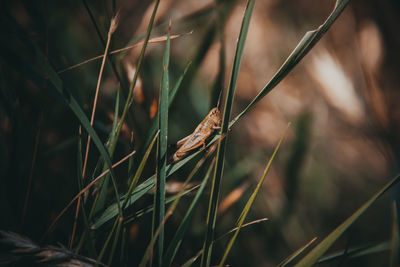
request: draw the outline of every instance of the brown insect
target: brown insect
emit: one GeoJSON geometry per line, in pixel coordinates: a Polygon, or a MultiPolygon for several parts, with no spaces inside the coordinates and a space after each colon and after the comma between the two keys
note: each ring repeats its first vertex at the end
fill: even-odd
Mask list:
{"type": "Polygon", "coordinates": [[[206,145],[205,141],[215,130],[221,128],[221,115],[219,109],[216,107],[210,110],[210,111],[200,124],[198,125],[192,134],[184,138],[177,142],[178,149],[173,156],[173,161],[176,162],[180,160],[188,154],[189,152],[202,146],[202,149],[205,149],[206,145]]]}

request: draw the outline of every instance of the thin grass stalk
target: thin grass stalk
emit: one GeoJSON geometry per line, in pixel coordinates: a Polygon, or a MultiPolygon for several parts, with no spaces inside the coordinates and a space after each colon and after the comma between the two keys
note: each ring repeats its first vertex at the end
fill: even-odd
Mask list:
{"type": "Polygon", "coordinates": [[[154,229],[160,228],[158,239],[156,243],[157,248],[154,254],[155,261],[154,259],[155,266],[160,266],[162,262],[164,235],[164,227],[162,224],[165,212],[165,191],[166,173],[167,153],[168,119],[168,109],[169,103],[168,99],[169,93],[169,69],[170,45],[171,23],[171,19],[170,21],[168,35],[163,61],[162,83],[160,88],[159,119],[160,138],[158,139],[159,143],[157,157],[156,185],[154,217],[154,229]]]}
{"type": "Polygon", "coordinates": [[[114,236],[114,240],[112,245],[110,255],[109,254],[108,266],[110,266],[112,262],[114,255],[115,251],[119,238],[122,225],[123,219],[124,218],[120,218],[117,226],[116,233],[114,236]]]}
{"type": "MultiPolygon", "coordinates": [[[[148,147],[151,141],[153,136],[156,132],[158,128],[158,123],[159,109],[154,119],[152,121],[143,143],[139,148],[138,151],[139,155],[140,154],[148,147]]],[[[191,61],[189,61],[186,65],[185,69],[181,75],[178,79],[174,87],[170,90],[168,98],[168,108],[170,107],[174,100],[176,95],[181,87],[182,82],[188,70],[191,65],[191,61]]]]}
{"type": "MultiPolygon", "coordinates": [[[[151,143],[146,152],[137,171],[136,172],[135,177],[132,181],[129,188],[125,198],[121,205],[123,211],[129,199],[129,195],[131,194],[136,183],[140,177],[149,155],[156,140],[158,140],[158,136],[159,132],[157,132],[157,133],[153,139],[152,143],[151,143]]],[[[118,215],[115,220],[114,225],[117,224],[117,228],[116,232],[112,246],[112,249],[109,258],[109,263],[108,263],[110,266],[113,257],[118,240],[120,233],[121,228],[123,224],[125,218],[122,216],[118,215]]],[[[112,236],[113,232],[112,230],[109,234],[109,236],[112,236]]]]}
{"type": "Polygon", "coordinates": [[[242,212],[237,223],[238,227],[233,236],[229,242],[225,250],[221,260],[218,266],[221,267],[223,266],[230,251],[240,231],[249,211],[255,200],[257,195],[260,190],[263,183],[268,173],[272,163],[277,153],[290,125],[290,123],[289,123],[286,128],[277,145],[263,173],[262,177],[258,183],[256,187],[245,206],[245,207],[242,212]]]}
{"type": "MultiPolygon", "coordinates": [[[[236,232],[239,228],[240,227],[236,227],[234,228],[222,235],[217,238],[213,241],[214,243],[226,237],[232,233],[236,232]]],[[[261,218],[247,223],[242,225],[241,228],[244,228],[248,226],[266,221],[268,221],[268,218],[261,218]]]]}
{"type": "MultiPolygon", "coordinates": [[[[93,186],[101,179],[105,177],[104,176],[110,172],[109,168],[101,174],[92,181],[73,198],[56,217],[52,222],[48,229],[44,235],[43,238],[45,238],[53,229],[59,220],[65,213],[72,204],[86,192],[93,186]]],[[[113,169],[125,161],[137,152],[133,151],[122,159],[113,165],[112,166],[113,169]]]]}
{"type": "MultiPolygon", "coordinates": [[[[154,245],[157,240],[159,234],[162,227],[173,213],[180,199],[180,197],[183,195],[184,187],[179,194],[178,197],[173,203],[166,213],[166,214],[161,223],[158,227],[154,232],[154,234],[147,248],[141,261],[139,265],[139,267],[144,267],[149,259],[151,251],[152,251],[154,245]]],[[[203,181],[201,188],[204,189],[205,182],[207,181],[215,162],[214,159],[211,164],[203,181]]]]}
{"type": "Polygon", "coordinates": [[[35,141],[34,150],[32,158],[31,166],[28,179],[28,184],[24,202],[21,223],[21,228],[25,227],[24,226],[25,218],[29,201],[33,178],[34,167],[35,167],[37,155],[40,139],[41,130],[43,121],[44,114],[42,109],[39,119],[38,128],[36,135],[35,141]]]}
{"type": "MultiPolygon", "coordinates": [[[[147,179],[139,185],[137,187],[132,193],[128,200],[127,207],[133,205],[137,199],[141,198],[145,194],[154,187],[155,183],[155,175],[153,175],[147,179]]],[[[111,211],[108,210],[104,211],[102,215],[97,219],[93,222],[93,227],[98,228],[106,222],[111,219],[118,215],[118,210],[115,209],[111,211]]],[[[167,165],[167,177],[173,174],[192,159],[202,152],[200,151],[194,153],[186,158],[173,165],[167,165]]],[[[116,204],[110,206],[116,205],[116,204]]]]}
{"type": "Polygon", "coordinates": [[[365,245],[353,248],[348,249],[347,251],[343,250],[326,256],[318,260],[318,263],[324,263],[339,259],[340,258],[346,253],[349,258],[353,258],[370,255],[370,254],[383,252],[385,251],[389,251],[391,247],[390,240],[389,240],[373,245],[365,245]]]}
{"type": "MultiPolygon", "coordinates": [[[[60,74],[65,72],[79,67],[96,60],[101,59],[105,56],[104,55],[100,55],[88,59],[76,64],[70,66],[60,70],[56,72],[60,74]]],[[[111,55],[119,53],[135,48],[139,46],[143,46],[144,42],[145,41],[140,41],[136,43],[119,49],[115,49],[115,50],[109,52],[108,55],[111,55]]],[[[155,43],[164,42],[168,39],[167,38],[166,36],[161,36],[157,37],[154,37],[150,39],[149,39],[148,43],[155,43]]],[[[171,40],[175,39],[185,34],[175,34],[176,35],[171,35],[171,40]]],[[[191,34],[191,32],[187,33],[186,34],[191,34]]]]}
{"type": "MultiPolygon", "coordinates": [[[[218,144],[216,166],[214,170],[214,174],[211,194],[207,219],[207,224],[208,228],[206,234],[203,248],[204,252],[202,256],[201,263],[202,267],[210,266],[210,263],[212,251],[212,241],[214,238],[214,231],[216,222],[218,201],[220,188],[220,184],[222,176],[226,141],[226,137],[218,144]]],[[[228,131],[229,119],[233,102],[240,66],[243,51],[249,25],[252,12],[254,6],[255,0],[249,0],[247,3],[237,44],[236,52],[229,85],[228,92],[226,96],[224,114],[221,129],[221,135],[226,135],[228,131]]]]}
{"type": "MultiPolygon", "coordinates": [[[[193,200],[175,234],[170,243],[163,259],[162,267],[171,266],[174,258],[179,248],[183,238],[188,226],[189,220],[190,220],[197,205],[200,197],[208,181],[211,172],[215,164],[215,157],[214,157],[209,167],[205,176],[197,193],[193,200]]],[[[173,213],[175,210],[182,196],[186,186],[190,181],[200,167],[211,153],[207,153],[197,164],[188,177],[185,182],[178,196],[171,205],[167,212],[173,213]]]]}
{"type": "Polygon", "coordinates": [[[131,183],[129,187],[122,205],[123,209],[125,209],[129,199],[129,197],[132,193],[140,177],[146,163],[149,155],[151,151],[154,144],[158,137],[160,132],[158,131],[155,135],[146,152],[142,159],[142,160],[139,166],[131,183]]]}
{"type": "MultiPolygon", "coordinates": [[[[118,21],[119,17],[118,14],[112,18],[108,32],[107,41],[102,62],[98,77],[94,100],[93,105],[91,117],[90,124],[93,127],[94,120],[98,99],[100,88],[101,83],[104,71],[104,68],[107,57],[112,35],[115,31],[118,26],[118,21]]],[[[77,204],[76,211],[70,243],[70,249],[72,248],[74,241],[79,213],[80,207],[81,198],[79,198],[77,204]]],[[[82,175],[82,179],[85,179],[87,164],[89,151],[90,147],[91,137],[89,134],[87,139],[85,156],[83,166],[82,175]]]]}
{"type": "MultiPolygon", "coordinates": [[[[111,133],[111,137],[110,139],[114,141],[109,143],[108,150],[109,154],[112,156],[115,150],[118,138],[120,134],[126,116],[131,105],[133,101],[133,93],[138,77],[139,72],[141,68],[148,42],[153,25],[160,0],[156,0],[155,4],[149,23],[147,30],[146,37],[138,61],[136,69],[128,95],[126,101],[120,120],[116,128],[111,133]]],[[[91,213],[90,218],[95,210],[101,209],[104,205],[105,196],[108,182],[106,178],[100,192],[96,196],[96,202],[93,206],[92,212],[91,213]],[[101,203],[97,204],[97,199],[101,203]]]]}
{"type": "MultiPolygon", "coordinates": [[[[83,3],[92,23],[95,28],[98,37],[104,48],[106,45],[106,43],[99,28],[95,18],[86,0],[83,0],[83,3]]],[[[115,76],[119,82],[121,87],[124,93],[128,88],[128,86],[125,82],[126,79],[123,79],[126,77],[121,77],[120,73],[119,73],[112,57],[111,56],[109,61],[110,63],[115,76]]],[[[113,16],[115,16],[116,12],[113,12],[113,16]]],[[[122,71],[122,75],[124,76],[124,74],[122,71]]]]}
{"type": "Polygon", "coordinates": [[[302,253],[314,243],[317,239],[317,237],[315,237],[306,244],[297,250],[284,260],[280,263],[279,263],[277,267],[282,267],[286,266],[292,262],[294,260],[302,253]]]}
{"type": "MultiPolygon", "coordinates": [[[[154,10],[153,8],[152,16],[151,16],[143,46],[139,57],[136,69],[130,88],[129,93],[126,100],[126,104],[124,108],[116,131],[115,136],[118,137],[120,132],[127,113],[132,103],[132,99],[134,88],[135,88],[138,76],[144,57],[147,46],[153,25],[155,18],[156,13],[159,5],[160,0],[156,0],[154,10]]],[[[110,150],[111,154],[113,154],[116,144],[116,140],[119,138],[116,138],[114,142],[110,144],[110,150]]]]}
{"type": "MultiPolygon", "coordinates": [[[[77,179],[78,189],[80,192],[83,188],[84,184],[83,185],[82,172],[83,165],[82,154],[82,126],[80,125],[78,129],[78,134],[77,155],[77,179]]],[[[97,252],[95,246],[95,242],[94,238],[91,237],[93,236],[89,236],[88,241],[88,245],[89,255],[92,257],[97,257],[97,252]]],[[[87,219],[87,215],[85,210],[84,208],[84,204],[85,203],[81,202],[82,213],[84,225],[86,231],[90,230],[89,223],[87,219]]],[[[78,209],[75,210],[78,211],[78,209]]]]}
{"type": "MultiPolygon", "coordinates": [[[[203,251],[203,248],[196,253],[196,255],[187,261],[180,267],[188,267],[192,265],[197,259],[198,257],[202,255],[203,251]]],[[[234,232],[239,228],[237,226],[226,233],[222,235],[216,239],[211,242],[214,243],[222,239],[230,234],[234,232]]],[[[264,218],[253,221],[252,221],[241,226],[244,228],[253,225],[257,223],[263,222],[268,220],[267,218],[264,218]]]]}
{"type": "Polygon", "coordinates": [[[115,221],[112,228],[109,233],[100,252],[98,258],[97,256],[97,261],[101,262],[104,256],[109,243],[110,242],[114,232],[116,229],[118,225],[118,221],[115,221]]]}
{"type": "MultiPolygon", "coordinates": [[[[43,53],[36,43],[32,43],[28,39],[24,40],[25,47],[34,53],[31,59],[32,65],[37,72],[42,75],[44,74],[54,86],[55,91],[74,114],[88,133],[88,134],[92,136],[93,141],[97,147],[105,162],[110,171],[112,177],[115,177],[115,174],[112,169],[112,165],[111,160],[104,146],[96,132],[91,125],[85,113],[80,106],[76,100],[66,87],[65,89],[63,82],[49,62],[47,57],[43,53]]],[[[18,31],[19,29],[23,34],[25,30],[18,26],[18,31]]],[[[12,47],[10,47],[10,51],[14,51],[12,47]]],[[[43,242],[44,235],[42,239],[43,242]]]]}

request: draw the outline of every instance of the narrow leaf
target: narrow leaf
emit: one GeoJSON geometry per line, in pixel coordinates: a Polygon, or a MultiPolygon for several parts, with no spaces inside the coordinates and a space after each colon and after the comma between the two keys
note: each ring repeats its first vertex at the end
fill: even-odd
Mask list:
{"type": "MultiPolygon", "coordinates": [[[[146,135],[145,141],[141,146],[138,151],[139,151],[138,154],[142,154],[142,151],[148,146],[151,141],[152,135],[153,137],[158,128],[158,120],[156,119],[159,115],[158,114],[159,110],[158,110],[154,120],[153,119],[146,135]]],[[[168,98],[168,107],[170,107],[178,91],[181,87],[182,82],[191,64],[191,62],[189,62],[186,66],[183,72],[179,78],[178,79],[174,87],[170,90],[168,98]]]]}
{"type": "Polygon", "coordinates": [[[317,262],[318,260],[330,247],[354,222],[373,204],[376,200],[386,192],[394,185],[399,181],[400,175],[398,175],[393,179],[363,205],[354,213],[346,220],[341,224],[333,231],[323,240],[296,265],[297,267],[306,266],[310,266],[317,262]]]}
{"type": "Polygon", "coordinates": [[[189,224],[195,209],[207,183],[211,172],[214,165],[214,160],[210,166],[205,176],[197,193],[190,206],[187,210],[185,215],[176,232],[170,243],[170,244],[163,259],[163,266],[171,266],[174,258],[179,248],[189,224]]]}
{"type": "MultiPolygon", "coordinates": [[[[57,91],[63,98],[66,104],[68,105],[82,125],[91,137],[103,158],[104,158],[107,166],[113,179],[111,180],[115,181],[115,174],[112,168],[112,165],[110,157],[103,144],[95,131],[91,125],[86,115],[75,99],[70,93],[63,85],[63,82],[53,68],[46,59],[45,55],[36,47],[35,48],[37,62],[41,70],[46,74],[48,78],[53,84],[57,90],[57,91]]],[[[118,210],[120,211],[119,203],[118,205],[118,210]]]]}
{"type": "Polygon", "coordinates": [[[345,255],[350,258],[354,258],[368,255],[381,252],[390,250],[390,241],[386,241],[384,242],[371,246],[363,246],[352,248],[338,252],[333,253],[318,260],[318,263],[322,263],[332,261],[340,258],[344,256],[345,255]]]}
{"type": "Polygon", "coordinates": [[[261,179],[260,180],[249,199],[246,204],[239,218],[239,220],[237,224],[238,228],[228,244],[226,248],[222,258],[219,264],[220,267],[222,267],[223,266],[228,255],[245,220],[249,211],[253,204],[259,191],[260,191],[262,185],[269,170],[273,160],[275,157],[283,140],[286,135],[287,130],[290,125],[290,123],[289,123],[286,128],[277,145],[271,157],[268,162],[261,179]]]}
{"type": "Polygon", "coordinates": [[[317,30],[308,31],[301,40],[283,64],[272,78],[259,93],[244,110],[231,121],[230,127],[234,124],[244,115],[248,112],[248,110],[261,100],[261,99],[280,83],[286,76],[316,44],[328,30],[330,27],[342,12],[350,0],[337,0],[334,9],[325,22],[316,29],[317,30]]]}
{"type": "Polygon", "coordinates": [[[169,83],[169,73],[168,69],[169,67],[170,45],[171,24],[170,26],[163,59],[162,70],[162,82],[160,90],[160,95],[159,112],[158,123],[160,131],[160,137],[158,140],[157,164],[156,179],[156,189],[154,205],[155,205],[154,214],[154,221],[153,223],[154,229],[160,228],[157,243],[157,247],[155,253],[155,265],[160,266],[162,261],[164,234],[164,228],[161,222],[164,220],[165,208],[165,190],[166,174],[167,152],[167,148],[168,144],[167,140],[168,132],[168,105],[169,83]]]}
{"type": "MultiPolygon", "coordinates": [[[[216,164],[214,175],[207,220],[207,230],[203,247],[204,251],[201,262],[201,267],[210,266],[210,261],[212,250],[212,241],[214,238],[214,232],[216,221],[217,209],[221,178],[222,176],[225,151],[225,147],[227,139],[225,137],[218,145],[216,164]]],[[[228,90],[225,101],[225,106],[221,128],[221,134],[226,135],[228,131],[229,121],[232,106],[242,57],[243,51],[253,9],[255,0],[249,0],[246,7],[237,44],[228,90]]]]}
{"type": "Polygon", "coordinates": [[[317,237],[314,237],[313,239],[303,246],[297,250],[284,260],[278,265],[278,267],[282,267],[286,266],[294,260],[308,248],[317,240],[317,237]]]}
{"type": "MultiPolygon", "coordinates": [[[[126,208],[132,205],[154,187],[155,183],[155,174],[149,178],[136,187],[130,196],[126,195],[122,197],[121,203],[127,196],[128,198],[127,202],[125,206],[126,208]]],[[[103,212],[97,220],[96,218],[92,227],[98,228],[102,225],[118,215],[117,203],[113,203],[103,212]]],[[[202,151],[197,151],[199,152],[194,153],[186,158],[174,164],[168,165],[166,169],[166,177],[170,176],[191,160],[193,158],[198,155],[202,151]]]]}

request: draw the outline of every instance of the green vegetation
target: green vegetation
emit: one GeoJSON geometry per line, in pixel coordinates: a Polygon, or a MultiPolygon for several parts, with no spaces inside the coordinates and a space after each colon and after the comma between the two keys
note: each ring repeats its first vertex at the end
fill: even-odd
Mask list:
{"type": "MultiPolygon", "coordinates": [[[[118,36],[120,28],[124,28],[122,17],[129,17],[122,11],[118,12],[118,1],[111,1],[108,9],[83,0],[83,5],[74,3],[71,9],[80,11],[76,19],[64,18],[65,36],[59,40],[48,40],[56,35],[47,16],[54,11],[64,17],[55,4],[44,1],[39,7],[26,3],[26,10],[10,3],[4,15],[1,66],[1,128],[3,141],[0,145],[1,155],[1,229],[17,232],[44,244],[60,242],[69,248],[62,253],[81,255],[87,264],[101,263],[111,266],[225,266],[238,266],[247,260],[250,265],[263,265],[252,260],[253,254],[265,253],[271,257],[271,262],[280,266],[311,266],[319,262],[338,262],[347,258],[372,257],[375,253],[393,251],[386,259],[394,264],[398,247],[396,226],[390,239],[383,231],[380,244],[374,239],[354,249],[338,241],[367,212],[380,197],[398,182],[400,175],[376,190],[362,206],[365,199],[355,201],[360,208],[355,211],[346,208],[346,216],[335,219],[336,229],[329,223],[330,231],[321,233],[317,224],[330,220],[322,218],[314,223],[316,240],[311,236],[302,239],[303,248],[286,240],[286,252],[281,249],[274,256],[256,249],[255,240],[247,245],[246,233],[264,226],[275,232],[262,242],[275,242],[283,236],[291,236],[284,230],[296,205],[303,202],[293,189],[299,178],[309,145],[311,118],[306,114],[294,119],[294,142],[285,137],[290,127],[280,133],[280,141],[261,155],[248,153],[231,132],[246,119],[246,115],[293,70],[327,32],[348,5],[349,0],[338,0],[333,10],[323,24],[304,35],[271,79],[247,105],[241,98],[236,105],[235,96],[246,44],[248,40],[256,0],[248,0],[245,6],[237,1],[220,1],[179,19],[166,20],[160,23],[156,18],[163,1],[156,0],[151,7],[142,4],[149,14],[135,20],[135,25],[146,24],[146,31],[128,40],[118,36]],[[176,163],[170,159],[175,150],[174,142],[195,128],[207,111],[216,105],[219,95],[222,118],[221,129],[208,139],[204,150],[198,149],[176,163]],[[292,178],[293,187],[286,197],[290,203],[282,207],[282,216],[272,214],[271,209],[255,208],[257,201],[263,201],[263,185],[275,163],[287,167],[283,172],[292,178]],[[231,68],[228,86],[224,88],[226,54],[224,28],[236,8],[243,11],[231,68]],[[220,62],[214,81],[201,84],[195,78],[214,43],[220,44],[219,56],[220,62]],[[190,38],[195,34],[201,34],[199,47],[189,48],[184,61],[174,49],[175,42],[190,38]],[[66,68],[66,62],[81,62],[91,46],[102,54],[101,61],[89,61],[71,68],[66,68]],[[221,199],[237,189],[244,188],[233,204],[234,210],[223,213],[221,199]],[[112,52],[117,48],[137,44],[141,49],[139,55],[112,52]],[[268,165],[260,177],[255,177],[256,169],[265,164],[265,157],[268,165]],[[92,29],[79,29],[81,21],[87,21],[92,29]],[[134,59],[134,67],[129,70],[126,58],[134,59]],[[268,220],[254,218],[261,211],[268,220]],[[248,181],[244,187],[237,186],[245,177],[248,181]],[[170,189],[172,182],[178,183],[178,190],[170,189]],[[24,15],[16,11],[30,11],[32,6],[32,14],[24,15]],[[330,255],[335,244],[340,252],[330,255]],[[111,8],[112,14],[100,13],[111,8]],[[196,33],[190,33],[187,28],[191,26],[196,33]],[[284,146],[289,141],[293,146],[284,146]],[[33,21],[23,21],[27,17],[33,21]]],[[[18,243],[19,235],[7,234],[13,242],[18,243]]],[[[394,215],[393,226],[399,223],[394,215]]],[[[27,238],[19,242],[30,244],[27,238]]]]}

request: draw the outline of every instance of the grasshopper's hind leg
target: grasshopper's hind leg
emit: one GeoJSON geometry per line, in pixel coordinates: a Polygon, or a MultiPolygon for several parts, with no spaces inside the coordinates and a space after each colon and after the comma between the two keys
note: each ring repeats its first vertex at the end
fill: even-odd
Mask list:
{"type": "Polygon", "coordinates": [[[189,136],[187,136],[184,138],[180,140],[176,143],[177,147],[179,147],[183,145],[191,136],[190,134],[189,136]]]}

